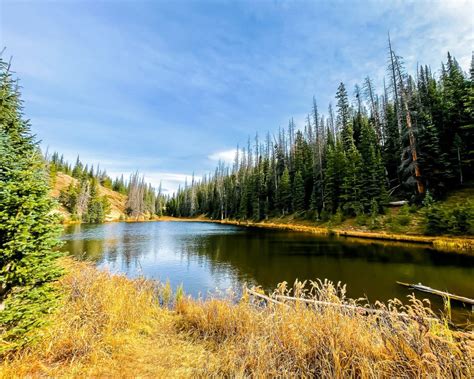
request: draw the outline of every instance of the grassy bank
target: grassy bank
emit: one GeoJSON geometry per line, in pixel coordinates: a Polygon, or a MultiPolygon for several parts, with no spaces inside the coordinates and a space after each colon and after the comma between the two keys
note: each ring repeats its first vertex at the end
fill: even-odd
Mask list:
{"type": "MultiPolygon", "coordinates": [[[[393,310],[402,306],[396,301],[377,308],[389,311],[381,315],[365,315],[337,307],[317,309],[299,304],[273,304],[263,307],[247,297],[236,303],[229,300],[212,299],[199,301],[187,298],[179,291],[173,296],[168,286],[144,280],[132,280],[102,272],[87,264],[66,260],[68,273],[59,284],[64,294],[62,307],[51,316],[50,325],[37,332],[37,343],[5,358],[0,365],[0,377],[7,378],[29,376],[76,376],[145,377],[169,376],[186,377],[219,375],[294,376],[315,375],[325,377],[421,377],[473,377],[474,337],[472,333],[453,332],[442,322],[431,319],[434,315],[420,302],[414,299],[404,311],[411,316],[407,319],[398,318],[393,310]]],[[[345,299],[344,288],[327,283],[315,283],[309,297],[337,304],[355,304],[355,300],[345,299]]],[[[301,296],[301,286],[297,286],[291,294],[301,296]]],[[[280,286],[279,293],[288,293],[284,286],[280,286]]]]}

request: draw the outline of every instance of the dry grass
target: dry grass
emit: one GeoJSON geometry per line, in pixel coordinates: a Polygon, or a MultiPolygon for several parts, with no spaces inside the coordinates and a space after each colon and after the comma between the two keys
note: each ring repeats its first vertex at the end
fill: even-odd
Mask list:
{"type": "Polygon", "coordinates": [[[126,377],[143,376],[147,377],[166,376],[170,372],[175,376],[193,376],[204,366],[203,362],[213,363],[203,345],[193,343],[182,334],[176,332],[176,315],[166,307],[158,305],[157,298],[167,298],[168,288],[145,280],[130,280],[122,276],[117,276],[102,272],[87,264],[65,260],[69,273],[60,283],[65,293],[64,304],[52,318],[49,327],[41,330],[39,340],[36,345],[7,357],[0,366],[0,378],[52,376],[53,377],[126,377]]]}
{"type": "MultiPolygon", "coordinates": [[[[172,294],[169,287],[142,280],[131,280],[101,272],[86,264],[66,261],[70,272],[61,283],[65,293],[64,304],[52,318],[50,326],[42,330],[37,344],[7,357],[0,365],[0,377],[47,376],[143,377],[248,376],[391,377],[473,377],[473,334],[452,332],[444,323],[430,319],[433,315],[422,302],[412,298],[410,306],[403,307],[398,301],[376,307],[384,311],[383,315],[363,315],[356,311],[335,306],[317,308],[298,302],[282,304],[264,304],[246,295],[238,303],[224,299],[195,300],[172,294]],[[402,319],[396,315],[395,310],[406,312],[410,318],[402,319]]],[[[345,288],[328,282],[314,282],[309,293],[300,282],[288,292],[284,283],[275,294],[286,294],[335,303],[356,305],[356,301],[345,298],[345,288]]]]}
{"type": "MultiPolygon", "coordinates": [[[[125,217],[125,210],[126,196],[112,190],[99,185],[99,194],[102,196],[106,196],[109,201],[110,207],[106,217],[106,221],[114,221],[118,220],[122,217],[125,217]]],[[[77,180],[71,176],[58,171],[54,183],[50,193],[52,197],[58,199],[61,191],[67,189],[72,182],[75,186],[77,184],[77,180]]],[[[59,206],[58,212],[64,217],[66,222],[69,222],[71,214],[62,206],[59,206]]]]}
{"type": "MultiPolygon", "coordinates": [[[[290,376],[353,377],[472,377],[473,367],[472,335],[456,335],[442,323],[431,319],[435,315],[420,301],[412,297],[410,306],[404,306],[396,300],[387,305],[379,304],[377,308],[383,311],[383,315],[363,315],[356,311],[335,306],[307,306],[302,303],[277,305],[272,304],[262,307],[245,300],[236,305],[229,302],[214,300],[199,302],[185,300],[179,303],[177,309],[182,316],[182,330],[192,330],[197,340],[212,341],[212,346],[221,360],[219,375],[290,376]],[[404,311],[410,318],[400,318],[396,311],[404,311]]],[[[297,282],[292,290],[295,296],[338,304],[357,304],[354,300],[345,299],[345,288],[326,282],[313,282],[309,293],[303,290],[304,284],[297,282]]],[[[284,284],[276,293],[289,294],[284,284]]]]}

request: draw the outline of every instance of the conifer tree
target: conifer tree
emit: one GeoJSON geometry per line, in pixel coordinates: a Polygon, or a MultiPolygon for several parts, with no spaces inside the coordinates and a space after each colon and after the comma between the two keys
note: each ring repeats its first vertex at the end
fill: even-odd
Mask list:
{"type": "Polygon", "coordinates": [[[285,168],[281,177],[278,191],[279,205],[280,210],[282,214],[287,214],[291,209],[291,185],[289,172],[288,168],[285,168]]]}
{"type": "Polygon", "coordinates": [[[293,186],[293,210],[296,212],[304,211],[305,209],[305,194],[304,183],[303,178],[300,171],[298,170],[295,175],[293,186]]]}
{"type": "Polygon", "coordinates": [[[343,171],[341,189],[341,196],[340,196],[344,211],[350,215],[356,215],[362,212],[361,198],[362,186],[361,180],[362,168],[362,162],[360,154],[353,143],[345,158],[345,163],[341,171],[343,171]]]}
{"type": "Polygon", "coordinates": [[[366,78],[364,85],[364,97],[360,88],[356,87],[356,102],[353,110],[350,105],[344,84],[340,84],[337,91],[337,123],[330,103],[327,118],[320,115],[314,97],[311,113],[302,132],[291,118],[287,130],[280,129],[272,145],[268,135],[265,147],[259,145],[257,139],[253,150],[250,145],[237,157],[231,170],[220,169],[200,182],[180,190],[165,205],[169,210],[184,215],[189,215],[195,192],[199,211],[212,217],[234,217],[258,219],[293,211],[304,212],[305,217],[316,219],[331,213],[354,215],[363,212],[375,219],[374,213],[381,212],[389,197],[421,202],[425,186],[438,198],[446,192],[473,178],[474,150],[473,144],[474,120],[474,63],[470,78],[464,75],[454,57],[449,55],[439,80],[433,76],[429,67],[421,66],[415,80],[404,72],[401,58],[394,53],[389,39],[389,71],[391,82],[391,96],[384,80],[384,93],[378,96],[370,79],[366,78]]]}
{"type": "Polygon", "coordinates": [[[341,136],[343,145],[345,151],[349,151],[354,140],[353,129],[350,120],[350,111],[347,92],[343,83],[341,82],[339,86],[336,94],[337,104],[337,119],[338,127],[341,132],[341,136]]]}
{"type": "Polygon", "coordinates": [[[2,347],[6,349],[16,348],[15,343],[25,343],[28,339],[28,331],[44,322],[44,315],[51,312],[58,296],[54,284],[62,272],[56,261],[60,254],[54,249],[59,245],[57,219],[53,212],[54,203],[49,196],[49,189],[45,165],[36,143],[30,132],[30,124],[23,117],[19,90],[17,85],[13,80],[8,65],[0,59],[0,252],[0,333],[7,344],[2,347]]]}

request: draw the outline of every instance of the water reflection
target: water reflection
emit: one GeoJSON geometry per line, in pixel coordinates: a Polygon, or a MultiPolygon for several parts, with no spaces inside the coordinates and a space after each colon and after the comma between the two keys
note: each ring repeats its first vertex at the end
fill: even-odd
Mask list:
{"type": "MultiPolygon", "coordinates": [[[[267,289],[272,289],[283,280],[293,283],[296,278],[301,280],[323,278],[347,283],[349,295],[353,297],[367,296],[370,301],[385,300],[395,297],[404,298],[411,292],[395,283],[399,281],[423,284],[469,297],[474,297],[474,257],[441,253],[422,246],[361,241],[324,237],[285,231],[277,231],[204,223],[193,223],[152,222],[148,223],[118,223],[99,225],[75,225],[67,228],[64,238],[66,242],[64,249],[79,258],[93,260],[99,266],[115,272],[122,272],[132,277],[143,274],[148,277],[164,280],[169,279],[173,287],[183,283],[186,292],[195,295],[217,289],[224,290],[229,287],[239,288],[244,282],[260,285],[267,289]]],[[[443,307],[440,298],[430,298],[436,307],[443,307]]],[[[470,313],[457,308],[456,318],[470,313]]]]}

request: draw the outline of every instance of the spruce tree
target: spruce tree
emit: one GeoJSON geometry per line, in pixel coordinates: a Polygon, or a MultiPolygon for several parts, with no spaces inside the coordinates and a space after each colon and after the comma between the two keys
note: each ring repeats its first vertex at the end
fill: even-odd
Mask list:
{"type": "Polygon", "coordinates": [[[387,102],[385,105],[385,115],[384,128],[385,142],[382,148],[382,154],[385,164],[387,172],[389,184],[389,187],[397,187],[400,183],[399,168],[401,153],[400,137],[394,105],[387,102]]]}
{"type": "Polygon", "coordinates": [[[0,350],[10,350],[30,339],[29,331],[44,322],[44,316],[52,310],[58,296],[54,284],[62,272],[56,263],[60,254],[54,249],[59,245],[57,219],[53,211],[54,203],[49,196],[48,182],[45,165],[36,143],[31,135],[29,122],[24,119],[22,112],[19,89],[13,80],[7,64],[0,60],[0,245],[0,338],[5,344],[0,344],[0,350]]]}
{"type": "Polygon", "coordinates": [[[341,201],[343,204],[343,208],[346,213],[353,216],[361,213],[362,209],[361,200],[362,184],[361,180],[362,168],[362,163],[361,156],[354,144],[346,154],[345,164],[343,167],[343,177],[341,189],[341,201]]]}
{"type": "Polygon", "coordinates": [[[296,212],[300,212],[305,210],[305,191],[303,178],[300,171],[298,170],[295,174],[295,176],[293,186],[293,210],[296,212]]]}
{"type": "Polygon", "coordinates": [[[335,213],[339,207],[341,201],[342,189],[342,185],[345,174],[345,169],[347,162],[343,147],[341,141],[337,141],[335,144],[328,142],[327,160],[324,174],[325,196],[325,201],[330,212],[335,213]]]}
{"type": "MultiPolygon", "coordinates": [[[[340,84],[337,91],[337,123],[330,104],[327,118],[320,115],[313,98],[312,118],[308,118],[303,132],[298,130],[292,118],[287,130],[280,130],[272,146],[268,135],[265,148],[256,141],[254,149],[244,149],[241,160],[238,155],[230,174],[221,170],[202,182],[180,191],[169,201],[166,207],[183,215],[189,214],[189,201],[195,192],[200,212],[216,218],[219,212],[235,217],[259,219],[274,214],[311,209],[305,216],[313,218],[328,213],[345,212],[352,215],[361,212],[377,214],[388,200],[388,193],[396,199],[422,200],[426,185],[437,198],[447,191],[473,179],[474,151],[474,59],[469,79],[462,71],[454,57],[449,55],[439,81],[432,75],[430,67],[420,66],[415,80],[406,74],[400,57],[394,53],[389,39],[391,94],[385,83],[383,96],[375,94],[372,82],[367,77],[364,87],[366,104],[369,110],[367,115],[360,88],[356,87],[356,109],[351,109],[344,84],[340,84]]],[[[76,166],[85,171],[78,162],[76,166]]]]}
{"type": "Polygon", "coordinates": [[[281,177],[278,190],[279,196],[279,207],[282,214],[287,214],[291,209],[291,185],[289,172],[288,168],[285,168],[281,177]]]}
{"type": "Polygon", "coordinates": [[[338,88],[336,96],[337,102],[337,115],[338,127],[341,132],[341,136],[345,152],[349,151],[354,140],[353,126],[351,125],[350,116],[350,111],[347,92],[343,83],[341,82],[338,88]]]}
{"type": "Polygon", "coordinates": [[[90,186],[90,198],[87,205],[87,209],[86,213],[83,217],[83,221],[90,223],[103,223],[109,208],[109,203],[108,199],[104,196],[100,196],[99,191],[98,184],[94,178],[90,186]]]}

